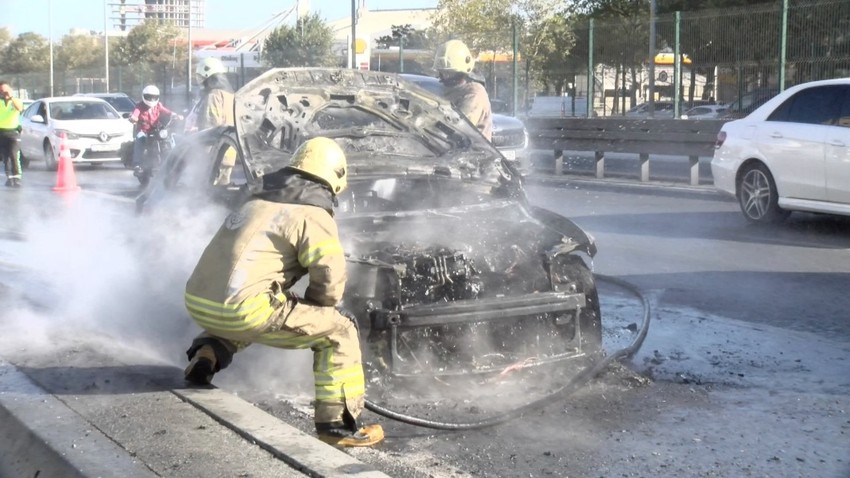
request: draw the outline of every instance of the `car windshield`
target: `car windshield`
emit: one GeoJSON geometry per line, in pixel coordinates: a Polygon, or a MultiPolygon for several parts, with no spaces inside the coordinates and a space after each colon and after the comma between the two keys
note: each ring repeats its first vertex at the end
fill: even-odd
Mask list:
{"type": "Polygon", "coordinates": [[[49,112],[50,118],[60,120],[90,120],[117,119],[121,116],[111,107],[105,103],[89,101],[63,101],[51,103],[49,107],[49,112]]]}
{"type": "Polygon", "coordinates": [[[125,96],[112,96],[110,97],[103,97],[103,99],[113,106],[116,110],[121,111],[132,111],[135,107],[135,103],[129,98],[125,96]]]}

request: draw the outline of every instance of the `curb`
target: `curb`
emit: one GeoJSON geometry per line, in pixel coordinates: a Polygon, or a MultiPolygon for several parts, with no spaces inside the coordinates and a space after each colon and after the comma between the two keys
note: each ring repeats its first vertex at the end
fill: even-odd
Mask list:
{"type": "MultiPolygon", "coordinates": [[[[127,447],[126,436],[114,435],[114,426],[127,428],[128,423],[104,425],[94,422],[43,388],[12,364],[0,358],[0,422],[3,432],[0,436],[0,477],[31,476],[85,478],[119,476],[133,478],[150,478],[165,476],[138,454],[130,451],[139,447],[138,442],[127,447]]],[[[187,409],[184,414],[196,413],[237,434],[247,447],[257,447],[268,453],[292,473],[283,476],[307,476],[319,478],[390,478],[386,474],[344,452],[305,433],[232,394],[217,388],[199,389],[171,389],[159,389],[175,397],[176,403],[184,402],[187,409]]],[[[120,403],[100,395],[94,405],[82,403],[85,397],[77,396],[73,404],[98,415],[98,407],[121,408],[120,403]]],[[[161,433],[187,440],[186,435],[179,434],[179,424],[175,423],[161,433]]],[[[210,471],[218,468],[216,462],[204,462],[201,467],[210,471]]],[[[191,468],[182,469],[183,477],[187,471],[196,477],[203,470],[191,468]]],[[[169,446],[181,447],[185,441],[177,441],[169,446]]],[[[145,396],[139,395],[136,401],[143,401],[145,396]]]]}

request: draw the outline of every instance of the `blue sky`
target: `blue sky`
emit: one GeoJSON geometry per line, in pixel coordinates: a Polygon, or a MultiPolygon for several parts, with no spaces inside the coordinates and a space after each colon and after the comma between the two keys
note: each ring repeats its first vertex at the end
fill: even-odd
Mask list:
{"type": "MultiPolygon", "coordinates": [[[[56,42],[72,28],[81,28],[103,32],[105,5],[119,2],[116,0],[0,0],[3,6],[0,16],[0,26],[8,26],[15,36],[23,32],[33,31],[48,38],[51,22],[53,35],[56,42]],[[48,21],[48,4],[50,8],[52,21],[48,21]]],[[[206,0],[206,27],[213,29],[232,29],[237,30],[261,26],[273,14],[290,8],[295,2],[278,0],[206,0]]],[[[351,0],[310,0],[311,11],[320,13],[327,21],[351,15],[351,0]]],[[[371,10],[436,7],[438,0],[366,0],[367,7],[371,10]]]]}

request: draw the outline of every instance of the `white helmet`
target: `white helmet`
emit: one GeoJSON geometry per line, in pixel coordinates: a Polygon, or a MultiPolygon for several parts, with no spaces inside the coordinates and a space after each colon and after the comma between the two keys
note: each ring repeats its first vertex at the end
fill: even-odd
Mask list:
{"type": "Polygon", "coordinates": [[[201,81],[205,80],[214,74],[223,73],[227,70],[219,59],[211,57],[206,57],[200,62],[196,68],[196,73],[201,79],[201,81]]]}
{"type": "Polygon", "coordinates": [[[468,74],[472,72],[475,62],[475,60],[466,44],[459,40],[449,40],[439,47],[436,54],[433,68],[438,71],[445,71],[468,74]]]}
{"type": "Polygon", "coordinates": [[[159,101],[160,93],[159,89],[154,85],[147,85],[142,92],[143,102],[148,106],[152,108],[156,106],[159,101]]]}

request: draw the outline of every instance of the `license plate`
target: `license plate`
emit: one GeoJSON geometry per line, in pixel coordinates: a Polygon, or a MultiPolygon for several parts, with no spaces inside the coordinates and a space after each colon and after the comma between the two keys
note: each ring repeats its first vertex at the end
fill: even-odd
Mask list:
{"type": "Polygon", "coordinates": [[[515,160],[516,158],[516,151],[514,150],[502,150],[501,152],[504,157],[509,160],[515,160]]]}
{"type": "Polygon", "coordinates": [[[94,144],[90,146],[90,151],[96,152],[117,151],[120,147],[120,145],[114,144],[94,144]]]}

